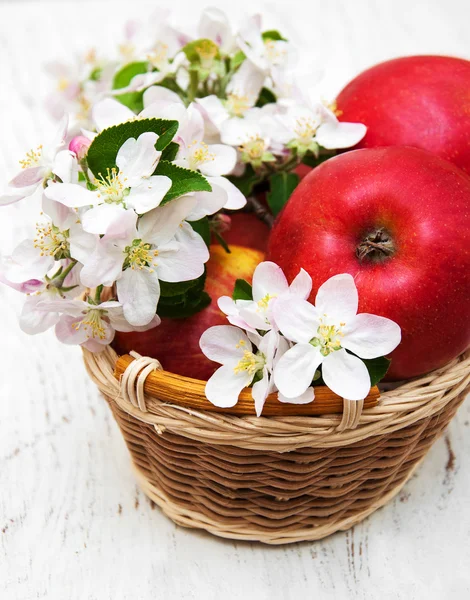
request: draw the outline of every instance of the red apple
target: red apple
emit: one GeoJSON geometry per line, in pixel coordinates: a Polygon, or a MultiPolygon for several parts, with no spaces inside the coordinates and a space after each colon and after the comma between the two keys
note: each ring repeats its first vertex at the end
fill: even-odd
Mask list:
{"type": "Polygon", "coordinates": [[[203,355],[199,346],[199,340],[203,332],[208,328],[215,325],[228,324],[225,316],[219,309],[217,305],[218,298],[224,295],[232,295],[236,278],[250,280],[256,267],[265,256],[259,251],[244,247],[232,245],[230,254],[226,253],[221,246],[213,245],[210,250],[211,256],[207,266],[206,290],[213,300],[209,306],[191,317],[183,319],[162,319],[161,325],[146,332],[117,333],[112,345],[119,354],[124,354],[134,350],[141,354],[159,359],[164,369],[178,374],[205,380],[209,378],[218,366],[203,355]]]}
{"type": "Polygon", "coordinates": [[[354,276],[359,293],[359,311],[389,317],[402,327],[402,342],[392,354],[392,362],[388,378],[397,380],[419,375],[442,366],[465,350],[470,343],[470,177],[453,165],[426,151],[403,147],[357,150],[334,157],[318,167],[300,183],[273,227],[267,258],[279,264],[291,281],[302,266],[313,278],[312,302],[320,285],[334,274],[349,273],[354,276]]]}
{"type": "Polygon", "coordinates": [[[267,248],[269,233],[269,227],[252,213],[236,212],[230,214],[231,225],[229,229],[221,234],[230,247],[233,244],[258,250],[265,253],[267,248]]]}
{"type": "Polygon", "coordinates": [[[450,161],[470,173],[470,61],[458,58],[439,56],[412,56],[392,60],[379,64],[361,73],[344,88],[337,98],[337,107],[340,112],[339,120],[364,123],[368,129],[366,135],[357,147],[372,147],[396,145],[406,145],[428,150],[450,161]]]}

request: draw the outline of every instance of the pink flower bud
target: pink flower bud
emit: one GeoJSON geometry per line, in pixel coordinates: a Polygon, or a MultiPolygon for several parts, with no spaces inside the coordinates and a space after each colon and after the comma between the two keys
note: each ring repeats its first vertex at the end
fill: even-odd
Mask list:
{"type": "Polygon", "coordinates": [[[91,141],[87,138],[83,136],[76,136],[70,141],[69,146],[69,150],[76,155],[78,160],[82,160],[86,156],[88,149],[91,145],[91,141]]]}
{"type": "Polygon", "coordinates": [[[219,213],[213,217],[212,222],[212,229],[218,233],[222,233],[227,231],[231,229],[231,218],[228,214],[219,213]]]}

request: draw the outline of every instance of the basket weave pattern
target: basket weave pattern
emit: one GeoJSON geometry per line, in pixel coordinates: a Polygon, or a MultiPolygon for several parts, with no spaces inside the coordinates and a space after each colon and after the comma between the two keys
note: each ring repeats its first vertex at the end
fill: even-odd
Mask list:
{"type": "MultiPolygon", "coordinates": [[[[219,536],[276,544],[319,539],[337,531],[349,528],[383,505],[399,491],[432,444],[445,428],[470,389],[470,353],[459,357],[444,368],[384,393],[377,406],[354,413],[356,405],[344,404],[351,416],[337,415],[255,418],[196,411],[150,397],[143,398],[143,379],[135,378],[136,394],[141,402],[133,402],[113,375],[117,355],[110,349],[100,354],[84,353],[87,370],[107,400],[120,427],[132,457],[138,480],[145,493],[175,522],[185,526],[205,529],[219,536]]],[[[146,377],[152,367],[139,369],[146,377]]]]}

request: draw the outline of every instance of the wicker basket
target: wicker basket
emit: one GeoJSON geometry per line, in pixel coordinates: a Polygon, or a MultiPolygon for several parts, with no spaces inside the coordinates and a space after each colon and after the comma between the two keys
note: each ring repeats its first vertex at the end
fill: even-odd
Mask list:
{"type": "Polygon", "coordinates": [[[122,377],[116,371],[117,356],[111,348],[100,354],[84,353],[87,370],[107,400],[120,427],[132,457],[137,477],[144,492],[175,522],[184,526],[204,529],[223,537],[277,544],[318,539],[353,526],[389,501],[400,490],[433,443],[445,428],[470,389],[470,351],[443,368],[383,393],[377,405],[363,408],[361,403],[344,402],[343,414],[271,416],[267,417],[241,416],[191,408],[194,385],[199,391],[204,383],[164,372],[156,373],[159,362],[142,356],[129,363],[122,377]]]}

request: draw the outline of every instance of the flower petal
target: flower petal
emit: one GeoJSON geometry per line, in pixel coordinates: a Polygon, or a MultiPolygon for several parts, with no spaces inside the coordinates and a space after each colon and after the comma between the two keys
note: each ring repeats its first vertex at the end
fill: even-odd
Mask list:
{"type": "Polygon", "coordinates": [[[236,164],[237,160],[237,153],[234,147],[221,144],[209,145],[208,149],[211,155],[213,155],[213,159],[203,163],[199,167],[200,172],[207,176],[220,176],[228,174],[232,171],[236,164]]]}
{"type": "Polygon", "coordinates": [[[350,274],[340,274],[332,277],[320,286],[316,296],[315,306],[320,316],[327,315],[329,319],[338,322],[347,322],[354,318],[357,313],[358,305],[358,294],[354,279],[350,274]]]}
{"type": "Polygon", "coordinates": [[[278,361],[274,369],[274,381],[280,393],[287,398],[295,398],[303,395],[311,385],[314,376],[317,369],[324,359],[319,350],[309,344],[297,344],[287,351],[278,361]]]}
{"type": "Polygon", "coordinates": [[[118,245],[111,243],[104,239],[98,241],[94,250],[88,257],[81,271],[80,276],[81,282],[86,286],[92,288],[99,285],[112,286],[117,279],[121,276],[124,259],[123,249],[118,245]]]}
{"type": "Polygon", "coordinates": [[[176,104],[183,104],[181,98],[174,92],[162,86],[155,85],[149,88],[144,92],[143,97],[143,102],[145,109],[151,105],[156,105],[160,108],[163,108],[169,105],[176,104]]]}
{"type": "Polygon", "coordinates": [[[263,374],[262,379],[257,381],[252,388],[252,396],[254,400],[256,415],[260,417],[266,400],[271,390],[271,384],[268,369],[265,367],[263,370],[263,374]]]}
{"type": "Polygon", "coordinates": [[[307,300],[310,295],[312,288],[312,280],[309,274],[302,268],[294,279],[289,287],[289,293],[298,297],[302,299],[307,300]]]}
{"type": "Polygon", "coordinates": [[[74,170],[77,164],[74,155],[68,150],[63,150],[56,155],[52,168],[52,172],[60,178],[63,183],[70,183],[72,182],[74,170]]]}
{"type": "Polygon", "coordinates": [[[26,300],[19,318],[19,324],[22,331],[30,335],[33,335],[44,332],[55,325],[61,316],[57,313],[50,313],[37,310],[36,306],[42,299],[41,295],[28,297],[26,300]]]}
{"type": "Polygon", "coordinates": [[[15,248],[9,261],[5,263],[5,275],[8,280],[14,283],[22,283],[34,279],[42,280],[55,263],[55,259],[49,255],[42,256],[32,240],[27,239],[22,242],[15,248]]]}
{"type": "Polygon", "coordinates": [[[175,242],[166,245],[160,246],[158,250],[159,254],[156,260],[156,269],[159,277],[162,281],[173,282],[189,281],[200,277],[204,272],[204,265],[209,259],[209,252],[207,246],[201,236],[193,230],[189,224],[184,222],[178,230],[175,236],[175,242]]]}
{"type": "Polygon", "coordinates": [[[118,224],[122,224],[124,222],[125,218],[126,209],[120,205],[104,203],[102,205],[96,206],[85,212],[82,218],[82,222],[83,230],[91,234],[106,234],[110,230],[116,232],[118,224]]]}
{"type": "Polygon", "coordinates": [[[37,184],[43,180],[46,174],[46,170],[44,166],[37,166],[24,169],[16,176],[10,181],[9,186],[16,188],[25,188],[37,184]]]}
{"type": "Polygon", "coordinates": [[[45,196],[50,199],[59,202],[71,208],[89,206],[94,206],[100,203],[100,199],[95,191],[91,191],[77,184],[59,183],[51,183],[44,191],[45,196]]]}
{"type": "Polygon", "coordinates": [[[126,122],[135,118],[135,114],[130,109],[119,102],[111,98],[106,98],[96,103],[92,110],[92,118],[98,131],[100,132],[106,128],[126,122]]]}
{"type": "Polygon", "coordinates": [[[360,123],[351,123],[341,122],[333,123],[329,122],[321,125],[316,132],[315,141],[321,146],[326,149],[333,149],[348,148],[357,144],[365,135],[367,130],[366,126],[360,123]]]}
{"type": "Polygon", "coordinates": [[[143,180],[139,186],[131,188],[129,195],[126,198],[126,205],[134,210],[139,214],[143,214],[159,206],[165,195],[170,189],[172,185],[172,180],[166,176],[152,176],[143,180]]]}
{"type": "Polygon", "coordinates": [[[354,320],[347,324],[343,331],[344,335],[341,342],[341,345],[355,354],[366,359],[370,359],[386,355],[393,351],[399,345],[401,338],[401,330],[397,323],[387,318],[365,313],[357,315],[354,320]]]}
{"type": "Polygon", "coordinates": [[[330,354],[325,358],[322,367],[322,374],[324,382],[333,392],[346,399],[353,400],[362,400],[368,395],[371,385],[370,377],[367,369],[364,363],[358,358],[341,349],[330,354]]]}
{"type": "Polygon", "coordinates": [[[211,215],[217,212],[225,206],[227,202],[227,194],[221,187],[213,186],[211,192],[196,192],[193,197],[198,201],[195,207],[187,217],[187,221],[196,221],[208,215],[211,215]]]}
{"type": "Polygon", "coordinates": [[[258,302],[268,296],[279,296],[288,290],[288,282],[281,268],[275,263],[268,261],[263,261],[256,268],[253,275],[253,301],[258,302]]]}
{"type": "Polygon", "coordinates": [[[205,390],[206,396],[209,401],[216,406],[223,408],[228,408],[234,406],[237,402],[241,391],[251,383],[252,377],[244,371],[235,374],[232,366],[224,365],[217,370],[206,383],[205,390]]]}
{"type": "Polygon", "coordinates": [[[150,177],[155,170],[162,153],[156,150],[155,145],[158,139],[158,135],[153,132],[144,132],[137,139],[131,138],[126,140],[119,150],[116,159],[116,163],[120,172],[126,179],[126,187],[133,187],[141,184],[142,179],[150,177]]]}
{"type": "Polygon", "coordinates": [[[225,177],[207,177],[207,179],[212,188],[213,193],[224,190],[227,198],[223,208],[231,210],[237,210],[245,206],[247,201],[245,197],[242,193],[230,180],[225,177]]]}
{"type": "Polygon", "coordinates": [[[303,394],[294,398],[288,398],[279,392],[278,395],[278,400],[283,403],[304,404],[310,403],[314,400],[315,396],[313,387],[309,387],[303,394]]]}
{"type": "Polygon", "coordinates": [[[148,212],[139,220],[139,236],[147,242],[152,243],[158,246],[169,242],[175,235],[182,221],[189,215],[196,205],[196,199],[191,195],[186,195],[171,201],[148,212]]]}
{"type": "Polygon", "coordinates": [[[277,326],[284,335],[290,340],[299,343],[307,343],[316,336],[319,325],[319,319],[318,312],[314,306],[304,300],[287,295],[273,302],[272,315],[277,326]]]}
{"type": "Polygon", "coordinates": [[[160,295],[160,286],[157,274],[145,269],[136,269],[128,268],[123,272],[122,276],[116,283],[118,298],[122,304],[124,315],[126,319],[131,325],[140,326],[144,326],[151,322],[155,315],[160,295]]]}
{"type": "Polygon", "coordinates": [[[243,355],[245,351],[252,351],[252,345],[245,332],[238,328],[228,325],[220,325],[211,327],[202,334],[199,344],[201,349],[205,356],[211,360],[220,364],[236,364],[243,355]]]}

